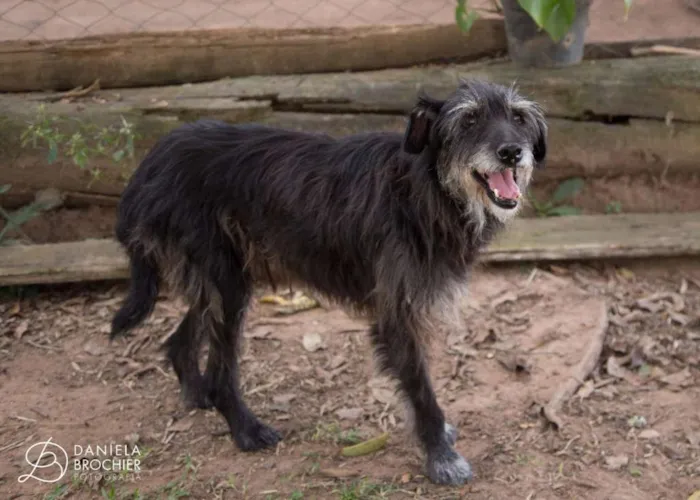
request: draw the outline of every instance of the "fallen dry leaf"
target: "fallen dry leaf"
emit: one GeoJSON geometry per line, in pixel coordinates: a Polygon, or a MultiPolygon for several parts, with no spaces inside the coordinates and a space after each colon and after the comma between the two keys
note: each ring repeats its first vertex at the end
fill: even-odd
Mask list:
{"type": "Polygon", "coordinates": [[[167,428],[167,432],[185,432],[189,430],[193,425],[193,421],[188,419],[189,420],[181,420],[176,422],[172,425],[167,428]]]}
{"type": "Polygon", "coordinates": [[[359,472],[341,468],[323,468],[319,470],[319,474],[326,477],[337,479],[345,479],[357,476],[359,472]]]}
{"type": "Polygon", "coordinates": [[[373,396],[375,400],[383,404],[393,404],[395,400],[395,392],[389,389],[378,387],[373,387],[371,390],[373,396]]]}
{"type": "Polygon", "coordinates": [[[607,360],[606,365],[606,370],[608,374],[616,378],[623,379],[623,380],[628,378],[630,374],[626,369],[621,366],[619,359],[614,356],[610,356],[607,360]]]}
{"type": "Polygon", "coordinates": [[[277,394],[272,397],[273,402],[277,403],[278,404],[284,404],[289,403],[297,397],[298,396],[294,393],[285,393],[281,394],[277,394]]]}
{"type": "Polygon", "coordinates": [[[380,450],[385,447],[388,440],[389,434],[386,432],[376,437],[352,446],[345,447],[341,450],[341,454],[346,457],[354,457],[366,455],[380,450]]]}
{"type": "Polygon", "coordinates": [[[625,455],[618,455],[616,456],[610,456],[605,458],[605,463],[607,468],[611,470],[618,470],[625,466],[629,463],[629,458],[625,455]]]}
{"type": "Polygon", "coordinates": [[[13,305],[8,311],[8,315],[11,317],[20,314],[21,310],[21,303],[18,301],[13,304],[13,305]]]}
{"type": "Polygon", "coordinates": [[[687,367],[682,370],[678,372],[661,377],[659,380],[667,385],[672,386],[682,387],[688,383],[691,377],[691,373],[688,367],[687,367]]]}
{"type": "Polygon", "coordinates": [[[362,416],[363,412],[363,408],[341,408],[335,412],[337,417],[342,420],[358,420],[362,416]]]}
{"type": "Polygon", "coordinates": [[[29,326],[29,322],[28,320],[24,320],[19,323],[15,329],[14,334],[15,339],[20,340],[21,340],[22,336],[27,332],[29,326]]]}
{"type": "Polygon", "coordinates": [[[262,296],[259,300],[260,303],[274,304],[280,306],[275,309],[275,315],[289,315],[319,307],[320,305],[318,301],[310,297],[299,291],[296,291],[289,300],[288,299],[276,294],[266,295],[262,296]]]}
{"type": "Polygon", "coordinates": [[[531,363],[522,355],[512,353],[504,354],[506,353],[497,355],[497,361],[508,371],[518,374],[529,374],[531,370],[531,363]]]}
{"type": "Polygon", "coordinates": [[[695,448],[699,448],[700,446],[700,431],[686,431],[686,438],[691,447],[695,448]]]}
{"type": "Polygon", "coordinates": [[[101,345],[94,341],[87,341],[83,347],[83,350],[87,353],[94,356],[100,356],[105,352],[105,348],[101,345]]]}
{"type": "Polygon", "coordinates": [[[270,329],[263,326],[256,326],[248,331],[244,332],[244,337],[251,339],[264,339],[268,338],[272,332],[270,329]]]}
{"type": "Polygon", "coordinates": [[[322,337],[317,333],[306,333],[303,337],[302,342],[304,349],[309,352],[314,352],[320,349],[324,349],[324,345],[322,337]]]}
{"type": "Polygon", "coordinates": [[[659,438],[661,436],[659,432],[653,429],[644,429],[646,430],[642,430],[639,434],[639,439],[651,440],[655,440],[659,438]]]}
{"type": "Polygon", "coordinates": [[[580,399],[584,399],[590,396],[595,390],[595,383],[589,379],[580,387],[576,394],[580,399]]]}

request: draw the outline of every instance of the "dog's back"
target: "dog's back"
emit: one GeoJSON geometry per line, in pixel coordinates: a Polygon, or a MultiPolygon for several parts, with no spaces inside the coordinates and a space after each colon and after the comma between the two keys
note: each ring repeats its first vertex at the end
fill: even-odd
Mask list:
{"type": "Polygon", "coordinates": [[[311,286],[335,301],[350,303],[356,310],[367,304],[375,284],[372,258],[366,257],[376,251],[390,225],[377,225],[377,218],[391,218],[387,190],[396,188],[388,179],[402,175],[396,158],[401,146],[401,134],[367,133],[338,139],[322,134],[314,134],[254,125],[233,125],[211,120],[203,120],[179,127],[162,138],[147,155],[132,177],[120,200],[116,233],[131,259],[133,292],[113,323],[113,334],[133,328],[151,312],[161,278],[192,301],[197,300],[203,287],[202,268],[210,265],[213,255],[225,247],[245,265],[253,279],[283,286],[294,283],[311,286]]]}

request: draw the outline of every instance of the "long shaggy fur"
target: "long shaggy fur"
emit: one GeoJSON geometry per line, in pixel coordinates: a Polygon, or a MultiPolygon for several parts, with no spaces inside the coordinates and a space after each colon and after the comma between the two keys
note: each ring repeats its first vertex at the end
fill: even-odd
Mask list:
{"type": "Polygon", "coordinates": [[[452,447],[457,432],[449,431],[428,379],[424,348],[433,326],[447,317],[479,251],[515,212],[496,207],[470,173],[475,169],[488,173],[503,168],[492,152],[505,141],[517,141],[527,153],[517,166],[519,184],[526,189],[533,168],[544,161],[546,126],[539,107],[510,88],[475,81],[463,83],[445,102],[421,94],[411,115],[405,133],[366,133],[337,139],[326,135],[204,120],[182,126],[162,138],[147,155],[124,191],[119,207],[117,236],[131,259],[131,289],[112,323],[112,337],[137,326],[152,312],[161,282],[185,298],[191,308],[168,344],[168,352],[188,403],[200,407],[214,406],[228,421],[233,436],[240,449],[253,450],[276,444],[281,436],[257,419],[244,402],[239,389],[237,355],[244,314],[256,283],[308,288],[334,302],[367,316],[372,322],[371,336],[382,368],[396,377],[415,414],[416,432],[428,456],[428,473],[435,482],[458,484],[472,476],[468,464],[452,447]],[[197,352],[203,338],[211,342],[207,369],[202,377],[197,366],[197,352]]]}

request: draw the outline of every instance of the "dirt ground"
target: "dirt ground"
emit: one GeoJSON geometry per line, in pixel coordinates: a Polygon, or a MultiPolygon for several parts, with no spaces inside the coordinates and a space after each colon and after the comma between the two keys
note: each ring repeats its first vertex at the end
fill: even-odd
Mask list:
{"type": "MultiPolygon", "coordinates": [[[[160,346],[184,313],[179,302],[163,298],[147,323],[130,337],[107,342],[109,322],[125,291],[124,284],[98,284],[4,290],[0,303],[0,497],[5,498],[121,498],[332,499],[587,499],[606,500],[687,499],[700,485],[700,264],[672,264],[656,271],[647,262],[632,266],[579,264],[535,269],[531,267],[481,268],[475,274],[463,310],[467,327],[462,331],[436,332],[431,354],[434,386],[448,419],[459,428],[458,450],[474,465],[476,480],[461,488],[437,487],[424,478],[418,449],[404,431],[404,417],[390,381],[373,373],[366,325],[336,309],[318,308],[284,315],[277,306],[256,302],[247,324],[242,359],[242,375],[247,400],[260,417],[282,432],[284,439],[276,450],[242,454],[232,443],[222,418],[212,411],[183,409],[174,372],[165,362],[160,346]],[[50,439],[71,456],[88,454],[83,450],[112,442],[137,449],[142,471],[108,478],[76,476],[73,468],[57,483],[18,482],[19,476],[33,472],[24,455],[32,445],[50,439]],[[566,381],[608,319],[603,353],[593,374],[561,410],[562,427],[557,429],[542,416],[542,407],[566,381]],[[340,456],[341,447],[383,434],[390,433],[386,446],[372,455],[350,458],[340,456]]],[[[50,476],[51,468],[32,473],[50,476]]]]}

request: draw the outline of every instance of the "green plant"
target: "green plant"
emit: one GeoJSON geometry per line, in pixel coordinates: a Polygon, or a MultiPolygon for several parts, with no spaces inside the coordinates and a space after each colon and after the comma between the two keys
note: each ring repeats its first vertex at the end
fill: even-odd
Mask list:
{"type": "MultiPolygon", "coordinates": [[[[91,159],[101,157],[108,158],[115,163],[119,163],[125,158],[133,158],[135,142],[138,136],[133,129],[133,125],[121,115],[119,123],[109,126],[100,126],[85,123],[77,118],[64,118],[47,114],[46,110],[44,105],[39,105],[35,119],[31,120],[21,135],[21,147],[47,148],[47,162],[52,165],[61,154],[71,159],[73,163],[82,169],[88,168],[91,159]],[[73,133],[67,134],[61,131],[65,129],[73,129],[73,133]]],[[[94,178],[98,178],[100,174],[100,169],[90,167],[90,171],[94,178]]]]}
{"type": "Polygon", "coordinates": [[[396,488],[392,485],[388,484],[381,484],[375,483],[365,480],[359,480],[343,485],[340,489],[335,491],[338,495],[339,500],[358,500],[381,499],[387,498],[396,488]]]}
{"type": "Polygon", "coordinates": [[[68,484],[59,484],[50,491],[44,495],[44,500],[59,500],[66,497],[70,492],[70,488],[68,484]]]}
{"type": "Polygon", "coordinates": [[[606,214],[615,213],[621,213],[622,211],[622,206],[621,202],[617,201],[612,201],[607,204],[605,208],[605,212],[606,214]]]}
{"type": "MultiPolygon", "coordinates": [[[[527,12],[540,29],[544,30],[556,43],[562,40],[573,24],[576,11],[576,0],[517,0],[520,7],[527,12]]],[[[458,0],[455,15],[458,26],[465,32],[468,32],[478,16],[475,11],[468,9],[467,0],[458,0]]],[[[623,0],[624,6],[624,17],[627,18],[633,0],[623,0]]]]}
{"type": "Polygon", "coordinates": [[[582,178],[571,178],[559,184],[549,200],[544,202],[538,200],[531,194],[528,195],[529,200],[539,217],[555,216],[576,215],[580,214],[580,210],[573,206],[562,203],[572,198],[582,190],[585,184],[582,178]]]}
{"type": "MultiPolygon", "coordinates": [[[[34,201],[21,207],[13,212],[9,212],[0,205],[0,217],[5,218],[5,225],[0,231],[0,246],[16,242],[13,240],[6,239],[6,235],[13,230],[18,231],[25,239],[29,240],[28,236],[21,230],[21,226],[38,215],[46,209],[50,208],[40,201],[34,201]]],[[[4,194],[11,189],[11,185],[0,185],[0,194],[4,194]]]]}

